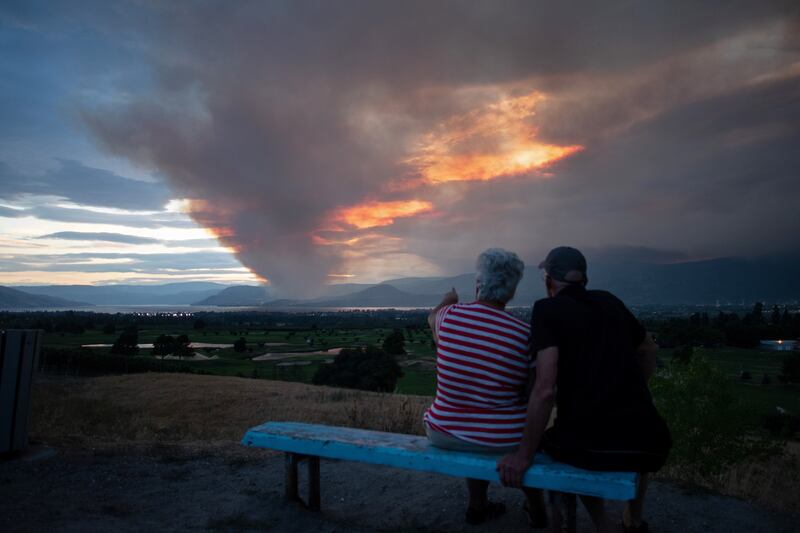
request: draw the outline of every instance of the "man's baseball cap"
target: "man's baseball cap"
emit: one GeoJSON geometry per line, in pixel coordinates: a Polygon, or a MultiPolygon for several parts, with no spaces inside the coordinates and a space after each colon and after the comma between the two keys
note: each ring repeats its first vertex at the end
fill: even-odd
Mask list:
{"type": "Polygon", "coordinates": [[[556,280],[571,283],[585,282],[587,279],[587,263],[583,254],[578,250],[574,248],[565,246],[552,249],[548,254],[544,261],[539,264],[539,269],[544,269],[549,276],[556,280]]]}

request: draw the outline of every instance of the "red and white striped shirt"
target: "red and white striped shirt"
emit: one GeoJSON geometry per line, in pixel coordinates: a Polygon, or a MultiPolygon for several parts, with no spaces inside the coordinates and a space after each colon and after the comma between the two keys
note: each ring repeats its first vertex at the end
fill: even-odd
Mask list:
{"type": "Polygon", "coordinates": [[[437,339],[437,392],[433,403],[424,416],[424,421],[434,430],[470,442],[488,446],[513,446],[520,442],[526,421],[527,403],[525,388],[530,370],[535,364],[529,354],[530,326],[505,311],[475,302],[446,306],[437,313],[435,326],[437,339]]]}

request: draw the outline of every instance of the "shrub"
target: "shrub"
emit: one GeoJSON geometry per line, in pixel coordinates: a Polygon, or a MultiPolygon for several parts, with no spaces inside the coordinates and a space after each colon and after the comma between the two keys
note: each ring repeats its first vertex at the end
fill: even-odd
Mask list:
{"type": "Polygon", "coordinates": [[[395,389],[397,381],[402,375],[402,371],[394,357],[383,350],[373,346],[368,346],[364,348],[355,348],[343,349],[336,357],[332,364],[320,366],[313,377],[313,383],[317,385],[326,385],[374,391],[390,392],[395,389]]]}
{"type": "Polygon", "coordinates": [[[674,443],[668,464],[685,471],[698,474],[702,477],[717,474],[729,466],[749,457],[770,455],[778,452],[778,443],[772,439],[755,434],[742,425],[744,405],[735,389],[735,384],[719,370],[702,357],[695,356],[686,364],[673,363],[657,373],[652,383],[652,392],[660,413],[664,416],[670,428],[674,443]]]}

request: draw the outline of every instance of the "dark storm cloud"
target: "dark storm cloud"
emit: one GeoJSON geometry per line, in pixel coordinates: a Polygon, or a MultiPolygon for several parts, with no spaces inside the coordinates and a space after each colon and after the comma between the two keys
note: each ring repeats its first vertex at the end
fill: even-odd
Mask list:
{"type": "Polygon", "coordinates": [[[22,175],[0,161],[0,198],[11,202],[23,195],[50,196],[60,197],[77,204],[133,210],[161,210],[170,198],[169,190],[162,183],[153,183],[125,178],[107,170],[88,167],[77,161],[60,159],[57,168],[47,171],[40,175],[22,175]]]}
{"type": "Polygon", "coordinates": [[[587,259],[590,263],[599,262],[599,263],[626,264],[634,263],[657,264],[664,264],[680,262],[691,259],[686,253],[673,250],[658,249],[642,246],[612,246],[602,247],[583,247],[582,252],[586,255],[587,259]]]}
{"type": "Polygon", "coordinates": [[[98,241],[131,244],[153,244],[161,242],[157,239],[123,234],[103,232],[87,232],[65,231],[63,232],[57,232],[40,236],[39,239],[57,239],[68,240],[91,241],[98,241]]]}
{"type": "Polygon", "coordinates": [[[105,148],[162,172],[180,196],[197,199],[192,216],[238,250],[240,260],[280,286],[297,292],[311,288],[347,261],[346,250],[315,245],[311,237],[334,208],[369,201],[421,197],[436,204],[437,216],[400,220],[380,232],[403,239],[408,251],[446,269],[463,270],[481,249],[498,244],[536,256],[551,245],[567,242],[600,247],[617,244],[689,251],[693,254],[765,251],[768,246],[796,246],[797,223],[773,208],[786,205],[796,162],[790,148],[797,138],[797,73],[785,70],[797,59],[796,26],[787,26],[792,4],[754,2],[611,4],[504,2],[328,2],[210,3],[185,7],[153,7],[155,25],[125,29],[139,35],[157,82],[153,90],[109,106],[84,101],[84,119],[105,148]],[[553,167],[554,178],[544,181],[529,176],[400,192],[387,186],[412,171],[401,163],[411,153],[415,140],[450,117],[487,103],[492,89],[502,96],[537,89],[549,97],[535,117],[544,140],[583,145],[585,150],[553,167]]]}

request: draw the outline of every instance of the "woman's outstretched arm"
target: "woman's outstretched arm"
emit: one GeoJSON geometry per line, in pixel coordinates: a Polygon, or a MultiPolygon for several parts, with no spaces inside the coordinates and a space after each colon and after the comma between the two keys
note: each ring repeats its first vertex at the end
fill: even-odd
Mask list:
{"type": "Polygon", "coordinates": [[[438,345],[438,332],[436,326],[436,318],[438,313],[443,307],[457,303],[458,303],[459,299],[458,295],[454,287],[444,295],[442,301],[428,314],[428,323],[432,333],[434,342],[438,345]]]}

